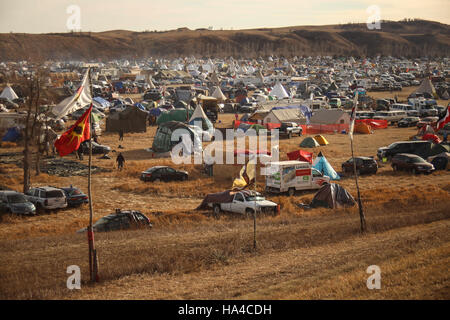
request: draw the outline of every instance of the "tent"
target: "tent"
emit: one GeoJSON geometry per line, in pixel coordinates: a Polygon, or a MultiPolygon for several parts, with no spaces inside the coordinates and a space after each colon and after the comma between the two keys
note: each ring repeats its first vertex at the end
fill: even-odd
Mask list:
{"type": "Polygon", "coordinates": [[[331,209],[349,206],[353,206],[357,203],[353,197],[346,189],[339,185],[334,183],[329,184],[327,183],[322,186],[315,195],[310,205],[310,207],[314,208],[319,207],[331,208],[331,209]]]}
{"type": "Polygon", "coordinates": [[[327,145],[330,143],[321,135],[317,135],[314,137],[314,141],[315,139],[319,144],[320,145],[327,145]]]}
{"type": "Polygon", "coordinates": [[[422,140],[428,140],[433,142],[437,144],[439,144],[441,141],[437,135],[429,133],[427,133],[422,136],[422,140]]]}
{"type": "Polygon", "coordinates": [[[8,99],[12,101],[19,98],[12,88],[8,85],[3,89],[3,90],[1,94],[0,93],[0,98],[4,98],[8,99]]]}
{"type": "Polygon", "coordinates": [[[313,159],[313,153],[307,151],[301,150],[297,150],[292,152],[287,153],[288,159],[291,160],[305,161],[311,163],[312,163],[313,159]]]}
{"type": "Polygon", "coordinates": [[[355,123],[354,133],[367,134],[371,134],[374,132],[370,129],[372,128],[367,124],[363,122],[357,122],[359,123],[355,123]]]}
{"type": "Polygon", "coordinates": [[[129,106],[121,112],[112,113],[108,117],[106,121],[106,132],[118,132],[122,130],[124,133],[135,132],[146,132],[146,125],[148,112],[142,110],[134,106],[129,106]]]}
{"type": "Polygon", "coordinates": [[[288,93],[286,91],[280,82],[277,82],[270,92],[270,96],[275,97],[279,99],[281,99],[289,97],[288,93]]]}
{"type": "MultiPolygon", "coordinates": [[[[180,143],[182,139],[172,141],[172,136],[174,132],[178,129],[182,130],[189,135],[191,140],[201,147],[201,140],[193,129],[188,125],[184,123],[176,121],[168,121],[159,125],[153,141],[152,150],[156,152],[167,152],[171,151],[174,146],[180,143]]],[[[188,147],[187,150],[191,150],[188,147]]]]}
{"type": "Polygon", "coordinates": [[[167,112],[167,110],[163,108],[159,108],[159,107],[157,108],[153,108],[149,110],[149,114],[153,116],[158,117],[163,113],[167,112]]]}
{"type": "Polygon", "coordinates": [[[192,116],[194,111],[189,109],[173,109],[168,112],[164,113],[161,113],[156,122],[159,125],[166,122],[171,121],[186,122],[190,121],[189,120],[192,116]]]}
{"type": "Polygon", "coordinates": [[[341,178],[340,177],[330,164],[326,158],[325,155],[324,157],[321,151],[313,163],[313,168],[317,169],[319,171],[323,174],[330,177],[331,180],[338,180],[341,178]]]}
{"type": "Polygon", "coordinates": [[[320,146],[319,144],[314,138],[310,137],[306,137],[300,144],[300,147],[309,148],[319,147],[320,146]]]}
{"type": "Polygon", "coordinates": [[[202,105],[197,105],[197,106],[189,120],[189,124],[191,125],[195,125],[196,123],[201,122],[201,126],[202,130],[208,131],[211,134],[213,134],[214,127],[209,119],[206,115],[201,106],[202,105]]]}
{"type": "Polygon", "coordinates": [[[216,87],[215,91],[213,92],[212,97],[216,98],[219,101],[225,101],[226,99],[226,97],[221,90],[220,87],[216,87]]]}
{"type": "Polygon", "coordinates": [[[93,104],[96,108],[102,110],[100,111],[104,111],[106,109],[111,107],[111,106],[110,102],[106,100],[101,97],[94,97],[93,100],[93,104]]]}
{"type": "Polygon", "coordinates": [[[413,94],[418,93],[427,93],[431,95],[435,98],[438,98],[436,91],[430,79],[428,78],[427,78],[423,80],[420,85],[417,89],[413,94]]]}

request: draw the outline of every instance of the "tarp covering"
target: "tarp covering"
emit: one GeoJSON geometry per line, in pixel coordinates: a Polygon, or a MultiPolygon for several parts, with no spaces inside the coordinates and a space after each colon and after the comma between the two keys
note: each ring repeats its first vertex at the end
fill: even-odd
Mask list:
{"type": "Polygon", "coordinates": [[[186,122],[192,117],[193,111],[194,110],[178,109],[173,109],[166,113],[162,113],[158,118],[156,122],[159,125],[169,121],[186,122]]]}
{"type": "Polygon", "coordinates": [[[441,141],[438,136],[434,134],[427,133],[422,136],[422,140],[428,140],[433,142],[437,144],[439,144],[441,141]]]}
{"type": "Polygon", "coordinates": [[[21,136],[20,129],[17,127],[11,127],[13,128],[9,128],[7,132],[5,134],[2,139],[2,141],[9,142],[14,142],[18,140],[21,136]]]}
{"type": "Polygon", "coordinates": [[[330,164],[326,158],[327,157],[323,156],[322,152],[320,152],[315,160],[313,164],[313,168],[317,169],[319,171],[323,174],[330,177],[331,180],[338,180],[341,178],[340,177],[330,164]]]}
{"type": "Polygon", "coordinates": [[[129,106],[121,112],[112,113],[108,117],[106,121],[106,132],[120,132],[122,129],[124,133],[135,132],[146,132],[146,127],[147,117],[148,113],[134,106],[129,106]]]}
{"type": "Polygon", "coordinates": [[[353,197],[346,189],[339,185],[334,183],[329,184],[324,184],[318,191],[315,195],[309,207],[317,208],[315,207],[338,208],[348,206],[354,206],[356,203],[353,197]]]}
{"type": "Polygon", "coordinates": [[[373,133],[370,126],[367,124],[363,122],[358,122],[360,123],[356,123],[355,126],[354,130],[356,133],[365,134],[369,134],[373,133]]]}
{"type": "Polygon", "coordinates": [[[370,126],[372,130],[373,129],[384,129],[388,127],[388,123],[387,120],[366,119],[358,119],[354,122],[357,124],[362,122],[370,126]]]}
{"type": "Polygon", "coordinates": [[[305,161],[311,163],[313,162],[313,153],[307,151],[301,150],[297,150],[292,152],[287,153],[288,159],[291,160],[305,161]]]}

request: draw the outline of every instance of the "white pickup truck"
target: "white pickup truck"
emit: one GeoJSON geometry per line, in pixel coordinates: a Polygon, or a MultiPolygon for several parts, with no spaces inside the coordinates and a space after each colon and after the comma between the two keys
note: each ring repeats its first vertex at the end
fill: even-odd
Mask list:
{"type": "Polygon", "coordinates": [[[215,216],[219,216],[222,211],[231,212],[249,215],[254,213],[256,208],[256,213],[271,214],[276,215],[278,212],[278,206],[276,203],[266,200],[260,193],[252,191],[245,190],[234,193],[230,191],[230,199],[223,202],[215,202],[213,201],[208,203],[208,206],[212,208],[215,216]]]}
{"type": "Polygon", "coordinates": [[[325,183],[330,183],[330,177],[324,175],[313,167],[309,162],[292,160],[288,161],[271,162],[266,165],[266,191],[273,193],[282,193],[287,192],[289,196],[293,196],[296,190],[311,190],[318,189],[325,183]]]}

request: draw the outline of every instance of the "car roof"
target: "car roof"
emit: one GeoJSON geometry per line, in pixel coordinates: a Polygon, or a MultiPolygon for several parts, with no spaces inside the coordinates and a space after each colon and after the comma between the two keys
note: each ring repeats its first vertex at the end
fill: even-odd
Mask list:
{"type": "Polygon", "coordinates": [[[5,195],[12,194],[22,194],[22,193],[12,190],[0,190],[1,195],[2,194],[7,194],[5,195]]]}
{"type": "MultiPolygon", "coordinates": [[[[374,160],[374,158],[370,157],[361,156],[357,156],[356,158],[355,156],[355,159],[370,160],[374,160]]],[[[348,159],[350,160],[353,158],[348,159]]]]}
{"type": "Polygon", "coordinates": [[[149,168],[144,171],[146,171],[155,170],[163,168],[168,168],[168,166],[156,166],[149,168]]]}
{"type": "Polygon", "coordinates": [[[419,157],[420,159],[420,156],[414,154],[404,153],[399,153],[394,156],[400,156],[415,157],[419,157]]]}
{"type": "Polygon", "coordinates": [[[48,186],[44,186],[40,187],[36,187],[32,189],[38,189],[46,191],[60,190],[62,189],[54,187],[48,186]]]}

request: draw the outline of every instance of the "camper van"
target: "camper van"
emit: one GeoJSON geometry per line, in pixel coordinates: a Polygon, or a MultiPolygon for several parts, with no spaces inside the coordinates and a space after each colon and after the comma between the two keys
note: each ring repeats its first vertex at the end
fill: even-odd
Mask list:
{"type": "Polygon", "coordinates": [[[376,112],[374,117],[373,118],[377,120],[386,120],[389,122],[388,123],[392,124],[396,123],[407,116],[407,115],[406,111],[397,110],[395,111],[380,111],[376,112]]]}
{"type": "Polygon", "coordinates": [[[293,196],[296,190],[311,190],[318,189],[325,183],[330,183],[330,177],[324,175],[313,167],[309,162],[301,161],[281,161],[279,162],[271,162],[266,165],[266,192],[281,193],[287,192],[289,196],[293,196]]]}

